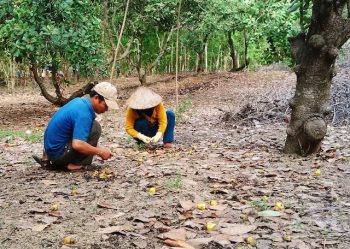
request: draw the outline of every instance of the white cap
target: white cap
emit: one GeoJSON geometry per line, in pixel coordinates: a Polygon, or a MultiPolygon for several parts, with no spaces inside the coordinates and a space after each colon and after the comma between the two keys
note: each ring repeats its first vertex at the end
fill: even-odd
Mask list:
{"type": "Polygon", "coordinates": [[[117,90],[115,86],[108,82],[100,82],[91,90],[93,90],[103,97],[104,97],[106,103],[109,109],[119,109],[119,107],[116,101],[117,97],[117,90]]]}

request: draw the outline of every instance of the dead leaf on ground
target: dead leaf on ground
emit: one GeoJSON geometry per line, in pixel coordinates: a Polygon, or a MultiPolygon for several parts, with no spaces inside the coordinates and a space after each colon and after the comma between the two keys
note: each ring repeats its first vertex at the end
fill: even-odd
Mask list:
{"type": "Polygon", "coordinates": [[[99,215],[93,215],[92,217],[97,221],[106,220],[106,219],[110,220],[118,218],[124,215],[124,213],[120,212],[115,214],[111,213],[113,214],[99,215]]]}
{"type": "Polygon", "coordinates": [[[194,247],[188,243],[184,241],[178,240],[167,239],[163,242],[166,244],[172,247],[177,247],[189,249],[195,249],[195,247],[194,247]]]}
{"type": "Polygon", "coordinates": [[[186,239],[186,230],[183,228],[178,229],[170,230],[170,231],[159,235],[160,238],[165,239],[178,240],[185,241],[186,239]]]}
{"type": "Polygon", "coordinates": [[[235,224],[226,223],[220,225],[224,228],[219,229],[221,233],[229,235],[240,235],[248,233],[256,229],[258,227],[254,225],[235,224]]]}
{"type": "Polygon", "coordinates": [[[116,209],[114,206],[108,203],[99,203],[98,202],[97,207],[101,208],[112,209],[116,209]]]}
{"type": "Polygon", "coordinates": [[[227,205],[219,205],[221,204],[214,206],[209,206],[209,209],[218,211],[222,211],[226,209],[227,207],[227,205]]]}
{"type": "Polygon", "coordinates": [[[188,200],[181,200],[179,201],[180,205],[184,210],[185,211],[191,210],[195,205],[192,201],[188,200]]]}
{"type": "Polygon", "coordinates": [[[32,226],[32,231],[34,231],[38,232],[42,231],[50,225],[48,224],[39,224],[35,226],[33,228],[32,226]]]}
{"type": "Polygon", "coordinates": [[[127,226],[112,226],[108,227],[99,229],[98,233],[103,234],[108,234],[119,233],[123,233],[128,232],[134,230],[131,227],[127,226]]]}

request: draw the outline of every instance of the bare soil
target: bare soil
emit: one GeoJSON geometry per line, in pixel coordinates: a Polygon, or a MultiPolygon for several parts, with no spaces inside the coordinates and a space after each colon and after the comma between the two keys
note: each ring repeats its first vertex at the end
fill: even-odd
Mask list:
{"type": "MultiPolygon", "coordinates": [[[[31,157],[32,153],[41,155],[42,143],[30,141],[17,136],[1,137],[0,145],[0,248],[168,248],[169,238],[181,248],[255,248],[247,243],[246,238],[252,236],[256,241],[256,248],[264,249],[273,248],[350,248],[350,168],[349,127],[329,127],[321,153],[306,158],[282,154],[286,125],[282,119],[267,115],[266,103],[272,103],[276,100],[285,101],[291,96],[295,81],[295,75],[288,71],[261,71],[257,72],[225,73],[182,77],[179,83],[179,99],[184,111],[180,113],[176,129],[176,147],[165,151],[161,146],[138,148],[124,131],[125,101],[138,83],[135,78],[121,78],[114,82],[119,90],[121,110],[105,113],[98,118],[103,128],[100,144],[111,149],[114,154],[113,159],[103,162],[96,158],[93,162],[101,168],[109,168],[112,172],[111,177],[101,179],[94,171],[70,172],[50,171],[40,168],[31,157]],[[254,106],[260,116],[249,116],[252,122],[224,118],[226,113],[238,113],[247,104],[254,106]],[[63,244],[63,238],[70,235],[76,241],[72,244],[63,244]],[[271,213],[277,201],[283,203],[284,208],[271,213]],[[206,222],[212,222],[216,225],[213,231],[207,231],[206,222]],[[197,208],[197,203],[205,203],[207,207],[203,211],[197,208]],[[149,193],[149,187],[156,187],[156,194],[149,193]],[[210,200],[217,200],[218,206],[210,206],[210,200]],[[51,210],[56,203],[59,210],[51,210]],[[321,174],[314,173],[318,168],[321,174]]],[[[1,94],[0,129],[38,134],[42,134],[48,121],[56,109],[39,94],[39,90],[35,88],[1,94]]],[[[150,87],[163,96],[166,107],[175,109],[175,80],[170,76],[160,76],[149,80],[157,82],[150,87]]],[[[288,114],[288,110],[281,110],[275,115],[288,114]]],[[[67,93],[73,90],[78,86],[68,86],[67,93]]]]}

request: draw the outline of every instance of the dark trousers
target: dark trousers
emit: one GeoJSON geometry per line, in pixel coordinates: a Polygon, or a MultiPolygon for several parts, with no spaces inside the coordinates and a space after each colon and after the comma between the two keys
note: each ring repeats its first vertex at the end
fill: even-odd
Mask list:
{"type": "MultiPolygon", "coordinates": [[[[158,125],[157,123],[152,127],[148,121],[144,118],[140,118],[138,119],[137,119],[134,125],[135,130],[147,136],[152,137],[157,133],[158,129],[158,125]]],[[[174,142],[174,138],[175,118],[175,114],[172,110],[168,110],[166,111],[167,119],[167,125],[163,138],[163,143],[170,143],[174,142]]]]}
{"type": "MultiPolygon", "coordinates": [[[[72,143],[71,143],[66,146],[66,148],[64,154],[58,158],[54,159],[49,158],[50,161],[53,167],[60,168],[64,167],[71,163],[77,165],[89,165],[91,164],[93,159],[93,155],[89,155],[83,154],[74,150],[72,147],[72,143]]],[[[101,127],[99,123],[95,120],[93,123],[87,142],[89,144],[95,147],[97,147],[98,141],[101,135],[101,127]]]]}

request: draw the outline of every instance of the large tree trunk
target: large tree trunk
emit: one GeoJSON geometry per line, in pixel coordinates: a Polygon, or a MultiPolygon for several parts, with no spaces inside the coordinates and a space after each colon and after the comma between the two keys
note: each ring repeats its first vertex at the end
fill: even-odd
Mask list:
{"type": "Polygon", "coordinates": [[[228,42],[230,50],[230,56],[232,60],[232,69],[229,71],[234,72],[238,67],[238,62],[237,58],[236,51],[232,37],[232,33],[230,30],[227,34],[228,42]]]}
{"type": "Polygon", "coordinates": [[[292,54],[297,64],[295,71],[297,78],[297,83],[294,97],[289,102],[292,109],[291,121],[287,129],[287,137],[284,151],[287,153],[294,153],[302,155],[308,155],[318,151],[327,130],[327,126],[325,118],[332,110],[329,104],[331,82],[334,75],[334,64],[339,49],[349,37],[350,33],[350,25],[349,21],[341,17],[347,1],[337,1],[315,0],[313,5],[312,16],[312,21],[309,29],[307,35],[301,33],[296,37],[290,38],[292,49],[292,54]]]}
{"type": "Polygon", "coordinates": [[[209,34],[206,34],[203,40],[201,50],[199,51],[197,51],[198,57],[198,62],[197,73],[199,73],[204,72],[205,68],[205,64],[204,66],[205,60],[204,62],[205,57],[204,52],[205,54],[205,47],[208,40],[209,34]]]}

